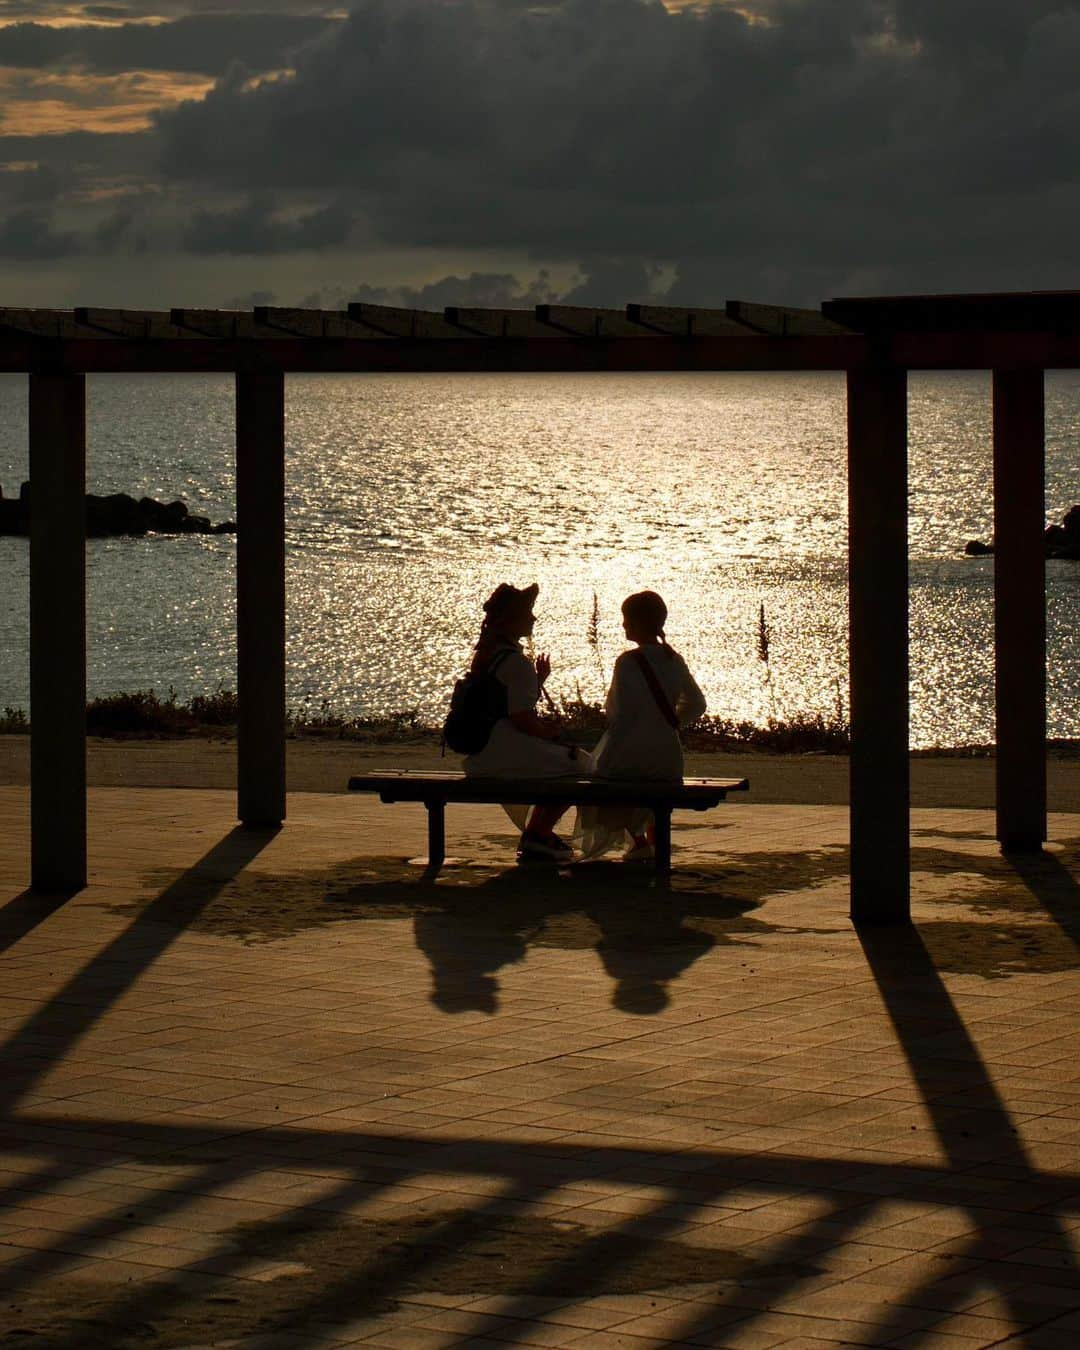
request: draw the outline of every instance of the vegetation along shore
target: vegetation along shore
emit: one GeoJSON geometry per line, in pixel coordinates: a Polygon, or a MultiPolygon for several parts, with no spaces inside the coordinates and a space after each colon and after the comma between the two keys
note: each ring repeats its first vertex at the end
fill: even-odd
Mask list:
{"type": "MultiPolygon", "coordinates": [[[[90,736],[112,739],[232,739],[237,729],[238,701],[236,692],[221,686],[213,692],[182,701],[173,689],[163,697],[152,689],[118,693],[92,699],[87,703],[87,731],[90,736]]],[[[806,713],[756,723],[708,714],[684,731],[684,742],[689,752],[846,755],[850,745],[850,727],[840,703],[832,714],[806,713]]],[[[374,744],[394,743],[439,746],[441,728],[421,718],[415,709],[374,716],[338,714],[327,700],[287,708],[286,723],[289,738],[374,744]]],[[[561,700],[546,718],[557,722],[564,738],[589,747],[604,729],[603,705],[577,697],[561,700]]],[[[991,757],[995,751],[992,743],[923,748],[912,752],[917,756],[991,757]]],[[[7,707],[0,710],[0,735],[28,734],[31,723],[24,709],[7,707]]],[[[1060,738],[1047,741],[1048,755],[1059,758],[1080,758],[1080,738],[1060,738]]]]}

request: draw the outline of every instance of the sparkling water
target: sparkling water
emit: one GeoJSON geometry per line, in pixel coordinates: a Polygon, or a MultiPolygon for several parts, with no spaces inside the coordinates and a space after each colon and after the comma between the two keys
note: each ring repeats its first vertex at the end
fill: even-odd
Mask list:
{"type": "MultiPolygon", "coordinates": [[[[328,699],[337,713],[376,715],[416,708],[427,719],[441,718],[452,682],[468,658],[484,597],[499,581],[540,584],[535,645],[553,656],[552,692],[597,699],[623,642],[618,604],[632,590],[655,588],[669,605],[668,639],[684,653],[716,714],[752,721],[846,708],[846,597],[845,396],[840,374],[295,375],[287,380],[288,700],[293,707],[328,699]],[[758,625],[761,604],[770,634],[768,667],[759,657],[758,625]],[[599,640],[588,640],[595,596],[599,640]]],[[[965,540],[992,535],[989,375],[962,371],[911,376],[911,600],[913,745],[956,744],[993,739],[992,559],[963,557],[965,540]]],[[[94,539],[88,543],[89,693],[174,688],[182,698],[235,683],[234,536],[94,539]]],[[[234,516],[233,382],[226,376],[124,375],[88,379],[89,489],[185,500],[192,511],[219,520],[234,516]]],[[[1048,575],[1050,735],[1080,736],[1080,563],[1050,561],[1048,575]]],[[[28,543],[0,538],[0,705],[28,706],[28,543]]],[[[1058,371],[1047,376],[1047,518],[1055,521],[1080,497],[1080,373],[1058,371]]],[[[27,475],[25,376],[0,376],[0,483],[10,496],[27,475]]]]}

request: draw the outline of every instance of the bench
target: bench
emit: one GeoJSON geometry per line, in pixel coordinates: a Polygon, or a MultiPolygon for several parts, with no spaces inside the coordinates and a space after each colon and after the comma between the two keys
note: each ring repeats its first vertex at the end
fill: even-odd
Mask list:
{"type": "Polygon", "coordinates": [[[468,777],[459,772],[424,772],[405,770],[391,770],[350,777],[349,791],[377,793],[382,803],[419,802],[426,806],[428,822],[428,871],[438,870],[445,858],[445,808],[448,803],[539,805],[611,805],[648,807],[655,815],[655,859],[657,871],[669,872],[671,863],[671,814],[673,809],[707,810],[722,803],[730,792],[748,790],[748,779],[686,778],[679,783],[618,780],[567,776],[538,780],[468,777]]]}

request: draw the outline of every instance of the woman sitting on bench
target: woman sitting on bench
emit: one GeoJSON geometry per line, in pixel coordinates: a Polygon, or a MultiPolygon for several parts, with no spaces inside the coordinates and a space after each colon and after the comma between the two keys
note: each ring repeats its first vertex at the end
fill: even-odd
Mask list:
{"type": "MultiPolygon", "coordinates": [[[[654,591],[642,591],[627,597],[622,606],[624,633],[636,647],[619,655],[606,701],[607,728],[593,754],[593,773],[600,778],[681,782],[685,768],[679,730],[699,718],[707,708],[705,698],[683,659],[665,640],[666,604],[654,591]]],[[[576,830],[584,857],[593,858],[621,844],[627,845],[624,855],[626,861],[647,861],[655,856],[652,813],[648,809],[611,806],[586,806],[580,810],[576,830]]]]}
{"type": "MultiPolygon", "coordinates": [[[[463,770],[467,776],[524,779],[587,775],[591,769],[591,756],[575,747],[557,743],[557,731],[540,720],[535,709],[551,669],[547,654],[538,655],[535,665],[521,648],[521,639],[532,635],[535,619],[533,608],[538,591],[537,583],[520,590],[503,582],[483,605],[485,615],[471,665],[471,673],[491,672],[506,689],[507,715],[496,721],[485,747],[464,759],[463,770]]],[[[567,808],[558,806],[503,806],[522,832],[517,859],[570,860],[573,848],[553,832],[556,824],[567,808]]]]}

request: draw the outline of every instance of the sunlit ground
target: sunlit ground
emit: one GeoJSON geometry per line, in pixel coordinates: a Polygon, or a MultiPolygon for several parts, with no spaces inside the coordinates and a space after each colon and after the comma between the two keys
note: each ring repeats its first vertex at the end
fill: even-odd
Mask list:
{"type": "Polygon", "coordinates": [[[1040,857],[1002,859],[987,811],[916,811],[913,820],[914,928],[855,934],[847,918],[846,815],[841,808],[728,805],[677,831],[672,891],[657,892],[649,871],[605,864],[558,873],[517,869],[497,811],[463,810],[452,826],[457,862],[432,886],[405,859],[423,846],[422,812],[326,795],[293,797],[289,824],[278,834],[231,830],[232,794],[159,790],[91,792],[91,888],[67,902],[23,894],[26,794],[0,788],[0,932],[5,958],[0,1330],[13,1347],[188,1347],[280,1333],[279,1344],[453,1345],[472,1338],[557,1345],[918,1345],[1068,1345],[1080,1318],[1080,1128],[1077,816],[1051,818],[1052,847],[1040,857]]]}

